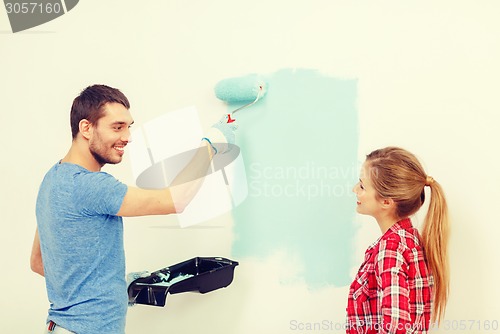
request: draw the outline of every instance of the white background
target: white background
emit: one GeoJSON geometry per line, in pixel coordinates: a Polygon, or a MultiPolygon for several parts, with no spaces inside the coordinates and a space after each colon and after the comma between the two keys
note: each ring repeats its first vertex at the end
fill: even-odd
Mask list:
{"type": "MultiPolygon", "coordinates": [[[[43,279],[29,270],[29,257],[36,223],[34,212],[37,189],[46,170],[65,154],[70,144],[69,111],[72,100],[87,84],[102,83],[118,87],[129,97],[137,125],[171,110],[196,104],[205,129],[226,109],[213,95],[213,87],[220,79],[255,72],[268,73],[284,68],[311,68],[336,77],[359,79],[360,159],[372,149],[388,145],[400,145],[419,155],[428,172],[442,184],[448,196],[453,228],[450,249],[452,285],[445,325],[457,326],[462,319],[468,329],[442,332],[492,333],[485,321],[500,321],[499,248],[498,190],[500,186],[498,167],[499,119],[498,79],[500,75],[500,4],[496,1],[370,1],[190,0],[150,1],[84,0],[65,16],[25,32],[11,34],[6,11],[0,10],[0,134],[1,152],[0,233],[2,333],[41,333],[48,305],[43,279]]],[[[126,333],[197,333],[256,333],[335,332],[335,323],[344,321],[347,287],[334,287],[311,291],[302,283],[282,284],[298,268],[279,252],[265,263],[248,259],[236,271],[235,281],[227,288],[207,295],[187,294],[169,296],[166,308],[138,307],[129,310],[126,333]],[[299,331],[300,326],[318,322],[324,326],[314,331],[299,331]]],[[[230,214],[199,227],[181,230],[173,217],[129,219],[126,223],[127,270],[157,269],[198,255],[231,257],[232,223],[230,214]]],[[[357,240],[359,261],[367,245],[380,235],[374,221],[360,217],[361,229],[357,240]]],[[[124,182],[132,184],[130,165],[128,161],[105,169],[124,182]]]]}

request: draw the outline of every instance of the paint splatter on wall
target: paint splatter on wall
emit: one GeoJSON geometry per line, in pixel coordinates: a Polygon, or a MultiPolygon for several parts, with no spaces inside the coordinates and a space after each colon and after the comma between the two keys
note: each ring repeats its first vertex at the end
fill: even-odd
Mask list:
{"type": "Polygon", "coordinates": [[[251,108],[235,114],[240,127],[237,134],[237,143],[241,148],[246,168],[249,195],[247,199],[233,211],[235,238],[232,249],[235,258],[256,257],[263,260],[277,251],[283,251],[302,263],[300,276],[312,289],[328,285],[342,286],[350,283],[349,272],[352,265],[351,256],[353,252],[355,198],[351,191],[358,177],[357,155],[358,141],[358,127],[356,103],[357,93],[357,81],[329,77],[312,70],[298,70],[284,69],[267,77],[269,86],[267,96],[251,108]]]}

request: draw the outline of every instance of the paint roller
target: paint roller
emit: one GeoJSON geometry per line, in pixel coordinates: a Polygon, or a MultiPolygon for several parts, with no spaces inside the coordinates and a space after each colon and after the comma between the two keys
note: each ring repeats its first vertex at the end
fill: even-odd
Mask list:
{"type": "Polygon", "coordinates": [[[256,74],[251,74],[243,77],[237,77],[224,79],[218,82],[215,87],[215,94],[218,99],[228,103],[245,103],[244,105],[234,110],[228,114],[228,124],[235,121],[230,117],[235,113],[243,109],[251,106],[261,99],[266,94],[268,85],[262,77],[256,74]]]}
{"type": "MultiPolygon", "coordinates": [[[[221,100],[227,103],[245,103],[245,104],[229,113],[227,119],[227,123],[231,123],[235,121],[231,116],[237,112],[253,105],[262,98],[263,98],[267,91],[267,84],[263,78],[255,74],[251,74],[246,76],[223,79],[217,83],[214,89],[216,97],[221,100]]],[[[229,193],[232,193],[223,167],[221,171],[229,193]]],[[[233,201],[233,206],[235,205],[233,201]]],[[[233,200],[232,195],[231,198],[233,200]]]]}

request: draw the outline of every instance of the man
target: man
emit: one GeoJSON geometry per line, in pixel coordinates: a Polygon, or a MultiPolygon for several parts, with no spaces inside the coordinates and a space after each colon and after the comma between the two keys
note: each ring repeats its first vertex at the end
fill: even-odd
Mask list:
{"type": "Polygon", "coordinates": [[[158,190],[147,190],[127,186],[100,169],[106,164],[116,164],[122,161],[125,147],[130,141],[130,127],[133,123],[128,99],[119,90],[103,85],[95,85],[86,88],[73,102],[70,119],[73,140],[67,155],[48,171],[40,187],[36,207],[37,225],[31,258],[31,270],[45,277],[50,306],[46,327],[48,333],[109,334],[123,334],[128,301],[125,270],[122,217],[167,214],[182,212],[196,194],[213,157],[217,152],[222,153],[234,139],[235,126],[222,120],[214,126],[203,140],[192,160],[177,177],[169,188],[158,190]],[[214,143],[226,144],[221,147],[214,143]]]}

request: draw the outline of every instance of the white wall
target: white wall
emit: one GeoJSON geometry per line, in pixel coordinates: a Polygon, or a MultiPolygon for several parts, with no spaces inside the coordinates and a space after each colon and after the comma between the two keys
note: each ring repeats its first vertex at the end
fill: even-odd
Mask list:
{"type": "MultiPolygon", "coordinates": [[[[431,175],[442,184],[447,193],[453,222],[453,231],[450,249],[452,284],[445,325],[465,320],[468,332],[496,332],[486,328],[486,321],[500,321],[498,275],[499,227],[496,215],[500,177],[498,171],[499,116],[498,81],[500,74],[500,25],[497,14],[500,7],[497,1],[453,1],[406,3],[395,1],[302,1],[259,0],[251,2],[218,0],[136,2],[85,0],[63,17],[22,33],[12,34],[6,14],[0,14],[0,113],[2,156],[0,212],[2,216],[0,249],[3,272],[0,279],[2,319],[2,332],[22,333],[40,331],[48,308],[43,279],[29,271],[29,258],[35,225],[34,208],[38,185],[47,169],[64,155],[70,143],[69,110],[72,100],[86,84],[103,83],[123,89],[131,101],[135,122],[140,124],[165,112],[194,104],[201,110],[202,123],[207,128],[225,108],[213,95],[213,86],[219,79],[254,72],[268,73],[284,68],[313,68],[334,77],[355,78],[359,80],[358,102],[360,139],[359,158],[378,146],[401,145],[417,154],[431,175]]],[[[299,333],[292,324],[329,321],[343,322],[348,287],[332,287],[313,291],[301,282],[282,283],[297,269],[294,263],[285,264],[285,254],[277,253],[265,262],[245,258],[245,265],[236,268],[235,280],[229,288],[205,295],[189,294],[169,296],[167,308],[137,307],[130,309],[126,333],[141,333],[146,331],[189,333],[204,331],[211,333],[299,333]]],[[[198,255],[231,256],[232,218],[227,215],[193,229],[178,229],[175,220],[163,217],[130,219],[126,225],[127,266],[129,270],[156,269],[198,255]],[[155,245],[156,254],[148,253],[148,245],[155,245]]],[[[361,228],[356,242],[360,260],[367,245],[379,236],[374,221],[360,217],[361,228]]],[[[105,169],[124,182],[133,183],[129,162],[105,169]]]]}

